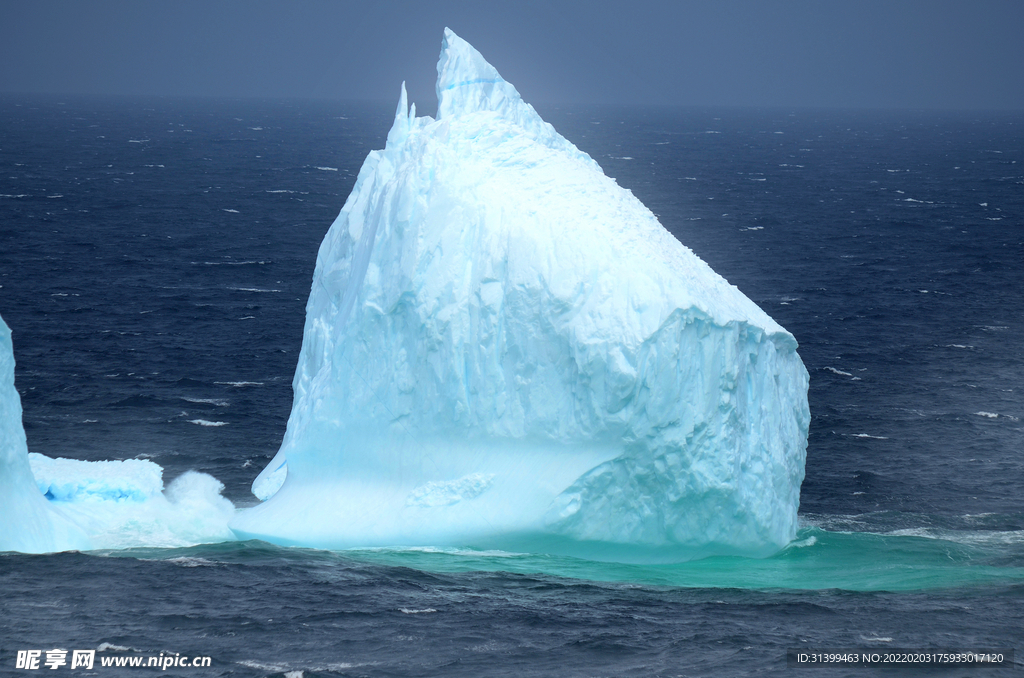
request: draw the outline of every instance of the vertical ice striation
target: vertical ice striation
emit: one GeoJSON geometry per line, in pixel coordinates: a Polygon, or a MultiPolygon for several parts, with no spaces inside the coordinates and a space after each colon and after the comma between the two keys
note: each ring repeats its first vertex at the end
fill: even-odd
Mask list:
{"type": "Polygon", "coordinates": [[[438,118],[418,117],[407,106],[404,86],[385,150],[369,153],[351,194],[321,245],[307,308],[302,349],[295,375],[293,407],[281,450],[252,486],[264,503],[239,513],[231,525],[239,536],[320,547],[429,545],[538,550],[624,560],[677,560],[719,553],[767,555],[794,537],[809,418],[806,374],[793,337],[665,230],[650,211],[544,121],[471,45],[446,29],[438,70],[438,118]]]}
{"type": "Polygon", "coordinates": [[[39,553],[90,548],[90,543],[84,532],[53,508],[38,488],[30,466],[22,420],[22,409],[19,395],[14,385],[14,358],[10,329],[0,317],[0,551],[15,551],[39,553]]]}

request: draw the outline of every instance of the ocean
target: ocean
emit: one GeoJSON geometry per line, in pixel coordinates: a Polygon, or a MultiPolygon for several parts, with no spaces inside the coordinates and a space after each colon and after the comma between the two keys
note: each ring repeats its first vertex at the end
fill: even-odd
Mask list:
{"type": "MultiPolygon", "coordinates": [[[[53,675],[145,675],[159,669],[101,666],[101,658],[209,656],[210,666],[160,669],[168,676],[730,676],[823,675],[1018,675],[1024,663],[1024,265],[1024,114],[548,106],[539,113],[653,210],[665,227],[796,336],[810,379],[811,422],[797,540],[770,559],[712,558],[676,565],[619,565],[546,555],[447,549],[370,549],[336,552],[277,547],[259,541],[39,555],[0,554],[0,675],[33,675],[16,667],[17,651],[62,648],[96,650],[94,670],[58,668],[53,675]],[[786,652],[840,650],[886,654],[897,650],[1016,651],[1002,666],[791,668],[786,652]]],[[[237,507],[254,505],[249,485],[278,449],[291,406],[291,382],[301,343],[305,306],[319,242],[342,206],[368,150],[382,148],[395,110],[391,104],[284,101],[50,98],[0,97],[0,314],[12,329],[29,452],[87,460],[147,458],[163,466],[165,483],[191,469],[214,475],[237,507]]]]}

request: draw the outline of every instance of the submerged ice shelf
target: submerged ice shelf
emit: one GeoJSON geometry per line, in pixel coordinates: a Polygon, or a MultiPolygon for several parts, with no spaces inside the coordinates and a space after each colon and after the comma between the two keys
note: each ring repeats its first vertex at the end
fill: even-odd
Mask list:
{"type": "Polygon", "coordinates": [[[408,109],[404,87],[386,148],[369,154],[348,199],[321,245],[307,308],[302,349],[294,380],[294,403],[281,450],[252,486],[264,503],[238,513],[230,525],[237,535],[280,543],[332,548],[371,546],[456,546],[557,552],[624,560],[677,560],[716,554],[768,555],[795,537],[809,417],[806,373],[791,335],[666,231],[644,205],[542,119],[474,48],[447,29],[438,68],[436,120],[408,109]]]}

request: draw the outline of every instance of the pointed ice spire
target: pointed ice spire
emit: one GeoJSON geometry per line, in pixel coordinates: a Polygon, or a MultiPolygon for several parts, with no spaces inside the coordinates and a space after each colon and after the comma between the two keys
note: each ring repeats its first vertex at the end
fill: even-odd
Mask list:
{"type": "Polygon", "coordinates": [[[479,52],[449,29],[445,28],[441,54],[437,65],[438,77],[436,88],[438,103],[437,119],[443,119],[452,115],[483,110],[498,110],[523,101],[514,86],[504,80],[493,66],[487,62],[479,52]]]}
{"type": "Polygon", "coordinates": [[[436,88],[438,101],[437,120],[484,111],[496,112],[503,118],[518,125],[531,137],[548,147],[561,149],[592,162],[590,158],[556,132],[552,126],[544,121],[530,104],[524,102],[514,86],[503,79],[494,67],[470,44],[458,36],[450,28],[445,28],[440,57],[437,67],[438,77],[436,88]]]}
{"type": "Polygon", "coordinates": [[[415,108],[413,107],[411,115],[409,110],[407,93],[405,81],[403,81],[401,87],[400,97],[395,116],[394,122],[392,127],[388,134],[387,143],[389,147],[403,143],[407,137],[411,127],[415,114],[415,108]]]}

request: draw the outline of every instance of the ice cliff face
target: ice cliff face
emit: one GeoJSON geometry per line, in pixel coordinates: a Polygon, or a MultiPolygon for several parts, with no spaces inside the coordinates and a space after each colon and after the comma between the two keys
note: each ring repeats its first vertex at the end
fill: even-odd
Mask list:
{"type": "Polygon", "coordinates": [[[438,118],[418,117],[407,106],[404,88],[385,150],[370,152],[348,200],[321,245],[307,308],[303,344],[294,380],[294,402],[282,448],[254,484],[254,493],[268,501],[237,515],[231,526],[239,536],[320,547],[422,545],[544,550],[626,560],[683,559],[718,553],[768,555],[794,537],[808,425],[807,376],[791,335],[666,231],[648,209],[542,119],[474,48],[446,29],[437,73],[438,118]]]}

